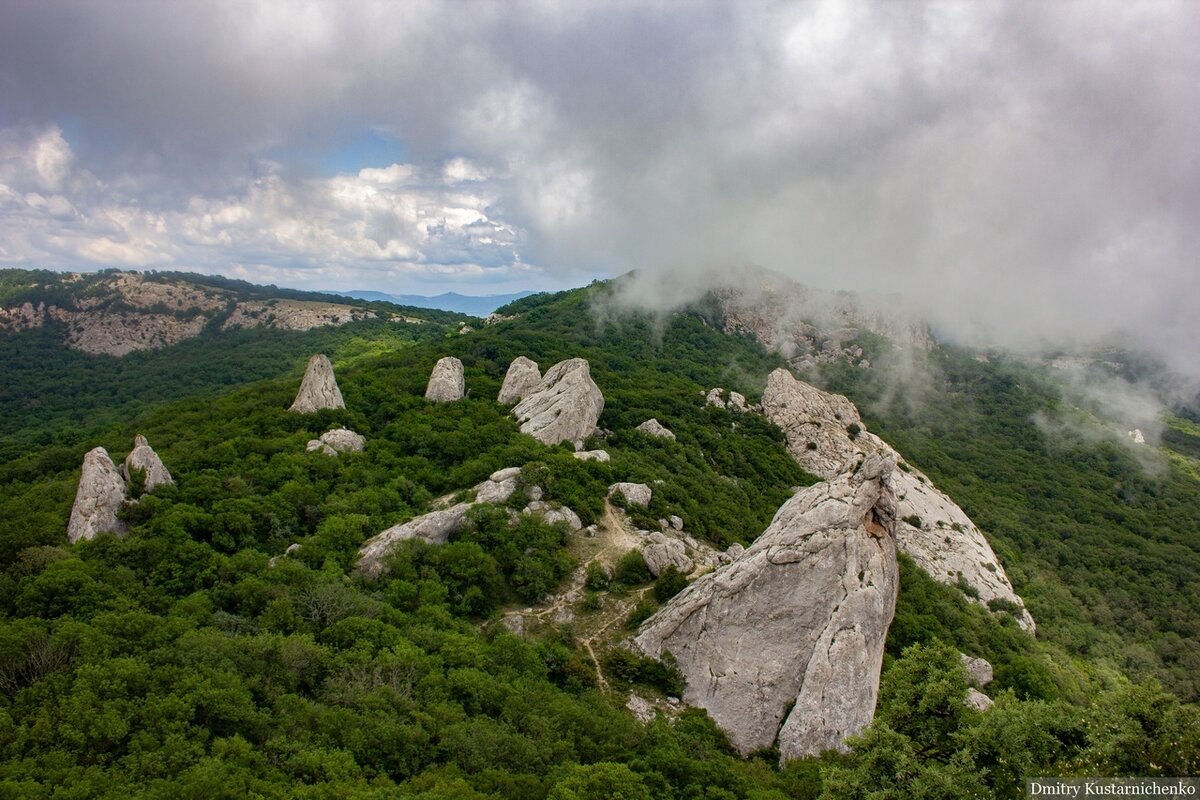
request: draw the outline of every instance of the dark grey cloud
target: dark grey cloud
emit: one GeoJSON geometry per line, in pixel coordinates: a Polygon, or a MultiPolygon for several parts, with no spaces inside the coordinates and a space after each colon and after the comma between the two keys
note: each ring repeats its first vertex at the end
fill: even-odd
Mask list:
{"type": "MultiPolygon", "coordinates": [[[[189,208],[248,206],[257,181],[275,182],[275,198],[241,226],[210,221],[209,264],[225,259],[247,270],[268,269],[286,252],[289,276],[308,285],[332,276],[304,270],[325,257],[322,243],[360,253],[339,266],[346,278],[397,273],[415,276],[465,263],[479,276],[508,263],[504,279],[560,279],[633,268],[678,276],[667,284],[700,286],[714,267],[751,262],[821,286],[902,293],[927,310],[947,334],[966,340],[1030,345],[1119,334],[1157,349],[1198,375],[1200,272],[1200,98],[1200,6],[1192,2],[1094,2],[494,3],[178,3],[81,1],[8,3],[0,31],[0,124],[11,130],[60,128],[71,149],[72,174],[104,188],[62,198],[77,205],[81,239],[103,203],[167,214],[178,226],[197,225],[189,208]],[[385,203],[333,201],[328,177],[292,177],[296,165],[263,163],[275,152],[318,154],[368,126],[404,141],[413,168],[431,174],[456,157],[487,173],[470,202],[452,202],[448,183],[412,214],[398,192],[385,203]],[[262,240],[253,229],[301,222],[313,208],[337,236],[262,240]],[[434,218],[444,206],[470,210],[447,235],[434,218]]],[[[74,252],[56,227],[27,205],[4,216],[9,253],[74,252]]],[[[157,240],[148,222],[124,230],[131,259],[141,238],[165,257],[201,259],[199,247],[157,240]]]]}

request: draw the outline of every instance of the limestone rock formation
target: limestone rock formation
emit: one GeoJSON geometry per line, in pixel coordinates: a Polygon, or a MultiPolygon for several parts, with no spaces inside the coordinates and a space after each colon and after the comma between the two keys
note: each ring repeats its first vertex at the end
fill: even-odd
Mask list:
{"type": "Polygon", "coordinates": [[[593,460],[606,463],[610,461],[610,457],[608,452],[604,450],[591,450],[589,451],[578,451],[572,454],[577,459],[586,461],[593,460]]]}
{"type": "Polygon", "coordinates": [[[516,490],[520,473],[519,466],[495,471],[484,481],[474,487],[475,501],[457,503],[446,508],[438,509],[391,527],[369,539],[360,547],[356,567],[368,577],[377,577],[383,570],[383,559],[401,542],[412,539],[420,539],[432,545],[444,544],[451,536],[467,526],[467,512],[477,505],[488,503],[501,503],[507,501],[516,490]]]}
{"type": "Polygon", "coordinates": [[[706,394],[706,405],[724,408],[725,406],[725,402],[722,397],[724,390],[719,387],[715,387],[706,394]]]}
{"type": "Polygon", "coordinates": [[[636,430],[645,434],[661,438],[676,439],[675,434],[660,423],[654,417],[637,426],[636,430]]]}
{"type": "Polygon", "coordinates": [[[310,413],[323,409],[344,409],[345,405],[335,378],[331,362],[324,354],[317,354],[310,358],[299,390],[289,411],[299,413],[310,413]]]}
{"type": "Polygon", "coordinates": [[[565,523],[570,531],[577,531],[583,528],[582,522],[576,513],[568,507],[555,505],[542,500],[536,500],[531,502],[522,510],[522,514],[531,515],[540,515],[543,522],[552,525],[560,522],[565,523]]]}
{"type": "Polygon", "coordinates": [[[981,604],[1000,599],[1018,607],[1017,619],[1023,628],[1033,632],[1036,625],[1013,588],[988,542],[965,512],[931,483],[927,477],[909,465],[886,442],[866,430],[856,407],[844,396],[827,393],[794,378],[789,371],[780,368],[770,374],[762,403],[764,415],[784,430],[789,454],[807,471],[827,479],[844,472],[872,453],[893,458],[900,466],[892,481],[898,504],[897,546],[936,580],[954,585],[961,578],[978,592],[981,604]]]}
{"type": "Polygon", "coordinates": [[[523,356],[519,356],[511,362],[498,395],[497,402],[504,405],[510,405],[520,401],[540,384],[542,377],[537,363],[523,356]]]}
{"type": "Polygon", "coordinates": [[[507,501],[516,490],[521,470],[518,466],[497,471],[491,474],[488,480],[475,487],[477,503],[499,503],[507,501]]]}
{"type": "Polygon", "coordinates": [[[318,439],[310,440],[307,444],[306,451],[319,451],[334,457],[343,452],[362,452],[365,446],[365,437],[345,428],[338,428],[329,431],[321,435],[318,439]]]}
{"type": "Polygon", "coordinates": [[[893,461],[873,455],[855,472],[801,490],[779,509],[768,529],[735,561],[699,578],[642,625],[635,641],[640,650],[656,658],[671,651],[686,679],[685,702],[706,709],[741,754],[772,745],[778,738],[782,761],[843,746],[844,737],[861,732],[873,717],[885,637],[894,612],[898,583],[894,530],[896,501],[889,485],[893,461]]]}
{"type": "Polygon", "coordinates": [[[174,484],[174,480],[156,452],[151,448],[145,436],[138,434],[135,438],[133,450],[128,454],[121,468],[121,474],[125,481],[129,482],[135,471],[141,471],[144,475],[143,492],[149,493],[157,486],[165,484],[174,484]]]}
{"type": "Polygon", "coordinates": [[[986,711],[994,705],[994,701],[990,697],[974,688],[969,687],[967,696],[963,703],[968,707],[980,711],[986,711]]]}
{"type": "Polygon", "coordinates": [[[465,528],[467,513],[475,504],[463,502],[446,509],[433,511],[387,529],[369,539],[360,548],[356,567],[368,577],[377,577],[383,570],[382,560],[401,542],[417,538],[434,545],[444,544],[452,534],[465,528]]]}
{"type": "Polygon", "coordinates": [[[969,683],[973,686],[981,688],[990,683],[993,679],[994,672],[991,663],[982,658],[972,657],[965,654],[960,654],[963,663],[967,671],[969,683]]]}
{"type": "Polygon", "coordinates": [[[685,544],[680,540],[668,537],[661,533],[656,532],[649,535],[647,544],[642,549],[643,558],[652,576],[657,577],[670,566],[674,565],[680,573],[686,575],[692,572],[695,566],[693,560],[688,556],[685,544]]]}
{"type": "Polygon", "coordinates": [[[444,357],[437,362],[432,371],[425,394],[426,399],[435,402],[452,402],[463,398],[465,389],[463,363],[455,357],[444,357]]]}
{"type": "Polygon", "coordinates": [[[126,531],[126,525],[116,516],[126,499],[126,483],[104,447],[96,447],[85,455],[76,495],[69,521],[67,535],[70,542],[75,543],[83,539],[90,540],[103,531],[112,531],[119,535],[126,531]]]}
{"type": "Polygon", "coordinates": [[[577,449],[581,448],[583,440],[594,432],[604,405],[603,395],[591,378],[589,364],[585,359],[573,358],[559,363],[550,368],[537,387],[512,409],[523,431],[549,446],[566,441],[575,443],[577,449]]]}
{"type": "Polygon", "coordinates": [[[620,482],[610,485],[606,496],[611,497],[618,494],[622,496],[627,504],[647,507],[652,499],[652,490],[648,485],[640,483],[620,482]]]}

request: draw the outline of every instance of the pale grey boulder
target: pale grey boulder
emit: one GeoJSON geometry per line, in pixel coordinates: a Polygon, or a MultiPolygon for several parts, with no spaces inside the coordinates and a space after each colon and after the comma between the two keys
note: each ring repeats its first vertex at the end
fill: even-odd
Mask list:
{"type": "Polygon", "coordinates": [[[101,532],[111,531],[119,535],[126,533],[127,527],[118,517],[118,513],[126,500],[127,484],[104,447],[96,447],[85,455],[75,498],[68,524],[67,536],[70,543],[92,539],[101,532]]]}
{"type": "Polygon", "coordinates": [[[570,508],[553,504],[540,500],[531,501],[522,511],[522,514],[540,516],[543,522],[551,525],[563,522],[571,532],[578,531],[584,527],[578,515],[570,508]]]}
{"type": "Polygon", "coordinates": [[[595,432],[597,423],[604,407],[603,395],[590,376],[590,368],[586,359],[574,358],[559,363],[550,368],[537,387],[514,407],[513,412],[520,424],[520,430],[548,445],[554,445],[565,441],[574,443],[577,450],[581,449],[583,440],[595,432]]]}
{"type": "Polygon", "coordinates": [[[678,571],[685,575],[690,574],[694,568],[694,562],[689,556],[684,542],[666,536],[662,533],[655,532],[648,535],[648,543],[642,548],[642,555],[650,574],[656,578],[671,566],[675,566],[678,571]]]}
{"type": "Polygon", "coordinates": [[[610,462],[610,456],[608,452],[604,450],[590,450],[588,451],[577,451],[572,454],[576,459],[586,461],[593,460],[605,463],[610,462]]]}
{"type": "Polygon", "coordinates": [[[289,411],[297,413],[310,413],[323,409],[345,409],[345,404],[336,381],[331,363],[325,355],[317,354],[310,358],[297,395],[289,411]]]}
{"type": "Polygon", "coordinates": [[[496,401],[503,405],[510,405],[518,402],[523,399],[540,384],[542,377],[537,363],[523,356],[519,356],[510,363],[496,401]]]}
{"type": "Polygon", "coordinates": [[[158,486],[166,484],[174,485],[174,480],[158,455],[150,446],[145,436],[138,434],[134,441],[134,448],[127,456],[121,468],[121,475],[128,484],[133,474],[140,471],[144,475],[143,492],[148,493],[158,486]]]}
{"type": "Polygon", "coordinates": [[[339,453],[350,452],[363,452],[365,445],[365,437],[345,428],[337,428],[323,434],[317,439],[308,441],[306,448],[309,452],[318,451],[330,456],[336,457],[339,453]]]}
{"type": "Polygon", "coordinates": [[[627,504],[644,507],[648,506],[652,498],[652,490],[648,485],[640,483],[618,482],[609,486],[607,496],[612,497],[616,495],[622,496],[627,504]]]}
{"type": "Polygon", "coordinates": [[[823,478],[833,478],[873,453],[894,459],[900,467],[892,481],[898,504],[897,545],[934,579],[947,584],[957,584],[960,578],[978,593],[978,602],[986,606],[991,600],[1002,600],[1017,606],[1016,620],[1026,631],[1036,632],[1035,624],[983,534],[963,510],[935,486],[924,474],[907,464],[891,446],[866,429],[855,406],[844,396],[827,393],[794,378],[786,369],[778,369],[770,374],[762,402],[764,416],[784,430],[789,454],[808,472],[823,478]]]}
{"type": "Polygon", "coordinates": [[[730,390],[730,398],[727,404],[727,408],[747,413],[750,409],[747,403],[745,396],[735,391],[730,390]]]}
{"type": "Polygon", "coordinates": [[[994,671],[992,665],[984,658],[972,657],[965,654],[960,654],[962,662],[967,671],[969,683],[973,686],[981,688],[993,681],[994,671]]]}
{"type": "Polygon", "coordinates": [[[636,426],[636,430],[647,435],[673,440],[677,439],[674,433],[660,423],[654,417],[636,426]]]}
{"type": "Polygon", "coordinates": [[[969,687],[967,696],[964,700],[964,704],[969,708],[979,711],[986,711],[994,705],[994,701],[990,697],[974,688],[969,687]]]}
{"type": "Polygon", "coordinates": [[[733,562],[699,578],[640,626],[634,643],[653,658],[671,651],[686,679],[685,703],[704,708],[743,755],[779,742],[782,761],[831,749],[845,749],[844,738],[861,732],[873,717],[886,633],[894,612],[898,583],[895,543],[895,499],[890,488],[893,461],[875,455],[856,472],[803,489],[780,508],[767,530],[733,562]]]}
{"type": "Polygon", "coordinates": [[[713,406],[721,408],[725,408],[725,402],[722,397],[724,390],[721,388],[717,387],[710,390],[706,395],[706,406],[713,406]]]}
{"type": "Polygon", "coordinates": [[[444,357],[435,364],[428,382],[424,399],[434,402],[452,402],[462,399],[465,391],[464,370],[462,362],[456,357],[444,357]]]}
{"type": "Polygon", "coordinates": [[[475,487],[476,503],[501,503],[507,501],[516,491],[521,471],[519,466],[496,471],[486,480],[475,487]]]}

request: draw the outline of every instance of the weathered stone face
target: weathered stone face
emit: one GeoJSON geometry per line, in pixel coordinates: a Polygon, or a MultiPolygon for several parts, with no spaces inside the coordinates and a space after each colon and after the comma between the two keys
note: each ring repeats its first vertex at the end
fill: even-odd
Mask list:
{"type": "Polygon", "coordinates": [[[861,732],[873,717],[885,636],[893,616],[898,582],[894,536],[895,502],[889,485],[892,461],[874,456],[856,472],[802,490],[779,509],[769,528],[732,563],[700,578],[642,625],[635,643],[655,658],[670,650],[688,681],[684,701],[706,709],[741,754],[779,742],[783,760],[842,746],[845,737],[861,732]]]}
{"type": "Polygon", "coordinates": [[[116,516],[126,499],[126,483],[104,447],[97,447],[87,453],[84,458],[81,475],[67,530],[68,539],[72,544],[86,538],[90,540],[103,531],[112,531],[120,535],[126,532],[126,525],[116,516]]]}
{"type": "Polygon", "coordinates": [[[608,496],[620,495],[624,498],[627,504],[647,507],[652,499],[652,490],[647,484],[626,482],[620,482],[611,485],[608,490],[608,496]]]}
{"type": "Polygon", "coordinates": [[[345,405],[336,381],[331,363],[325,355],[319,354],[311,357],[295,400],[289,411],[297,413],[310,413],[323,409],[344,409],[345,405]]]}
{"type": "Polygon", "coordinates": [[[893,482],[898,505],[897,543],[899,548],[935,579],[945,583],[957,584],[959,577],[978,592],[981,604],[997,599],[1013,603],[1020,609],[1016,616],[1020,626],[1032,632],[1036,624],[1017,595],[988,542],[966,513],[919,471],[906,464],[891,446],[865,429],[856,407],[844,396],[827,393],[794,378],[787,370],[779,369],[770,374],[762,402],[764,415],[784,430],[789,454],[807,471],[824,478],[834,477],[869,455],[881,454],[904,466],[896,472],[893,482]]]}
{"type": "Polygon", "coordinates": [[[329,431],[321,435],[318,439],[309,441],[306,448],[307,452],[318,451],[330,456],[337,457],[339,453],[350,452],[363,452],[365,445],[365,437],[353,431],[343,428],[337,428],[329,431]]]}
{"type": "Polygon", "coordinates": [[[565,441],[576,443],[578,450],[583,440],[594,432],[604,405],[603,395],[591,378],[588,361],[576,358],[561,362],[551,367],[533,392],[527,395],[513,410],[522,431],[550,446],[565,441]]]}
{"type": "Polygon", "coordinates": [[[537,388],[542,379],[537,363],[523,356],[519,356],[511,362],[498,395],[497,402],[504,405],[510,405],[524,399],[529,393],[537,388]]]}
{"type": "Polygon", "coordinates": [[[173,484],[174,480],[156,452],[151,448],[146,437],[140,434],[135,437],[135,446],[125,460],[121,472],[124,479],[128,482],[135,471],[140,470],[145,474],[143,491],[149,493],[157,486],[167,484],[173,484]]]}
{"type": "Polygon", "coordinates": [[[425,395],[426,399],[435,402],[452,402],[463,398],[465,389],[463,362],[454,357],[444,357],[438,361],[432,371],[425,395]]]}

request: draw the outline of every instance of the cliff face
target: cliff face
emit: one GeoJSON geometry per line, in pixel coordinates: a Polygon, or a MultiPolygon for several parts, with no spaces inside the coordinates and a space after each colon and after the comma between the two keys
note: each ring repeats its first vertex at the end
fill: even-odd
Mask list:
{"type": "Polygon", "coordinates": [[[224,315],[223,329],[261,327],[301,331],[327,325],[340,325],[377,316],[372,310],[352,305],[282,299],[239,301],[234,291],[192,284],[182,280],[149,279],[138,273],[113,273],[76,291],[70,289],[72,283],[68,275],[65,294],[57,302],[21,303],[0,309],[0,331],[23,331],[53,323],[63,326],[65,344],[86,353],[120,356],[139,350],[160,349],[199,335],[210,322],[224,315]]]}
{"type": "Polygon", "coordinates": [[[845,737],[861,732],[873,717],[885,637],[894,613],[898,584],[894,531],[895,499],[889,484],[894,464],[888,459],[873,455],[856,471],[800,491],[780,508],[768,529],[733,562],[701,577],[642,625],[634,642],[647,654],[658,657],[670,651],[688,681],[683,700],[706,709],[743,756],[779,741],[782,760],[842,747],[845,737]]]}

